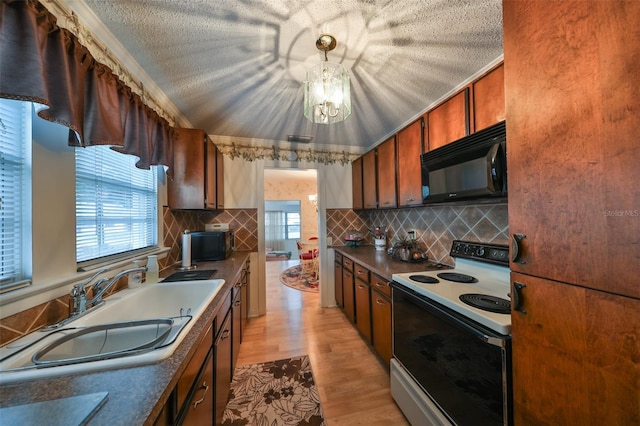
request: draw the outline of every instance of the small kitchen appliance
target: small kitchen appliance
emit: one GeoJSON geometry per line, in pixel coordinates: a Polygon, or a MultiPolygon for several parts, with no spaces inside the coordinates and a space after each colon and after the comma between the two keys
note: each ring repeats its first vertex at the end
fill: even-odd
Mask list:
{"type": "Polygon", "coordinates": [[[512,425],[511,362],[511,327],[509,287],[509,246],[455,240],[449,254],[455,258],[455,268],[446,270],[427,268],[422,272],[392,274],[393,358],[391,362],[391,389],[393,397],[412,424],[457,424],[512,425]]]}
{"type": "Polygon", "coordinates": [[[226,230],[228,231],[191,232],[191,262],[223,260],[227,258],[235,248],[235,236],[233,230],[226,230]]]}

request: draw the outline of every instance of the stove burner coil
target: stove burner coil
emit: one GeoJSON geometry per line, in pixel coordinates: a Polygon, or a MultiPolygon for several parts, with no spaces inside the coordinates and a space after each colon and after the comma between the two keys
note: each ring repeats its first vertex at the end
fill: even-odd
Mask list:
{"type": "Polygon", "coordinates": [[[426,284],[434,284],[439,283],[439,280],[434,277],[429,276],[425,275],[412,275],[408,278],[414,281],[426,284]]]}
{"type": "Polygon", "coordinates": [[[510,314],[510,301],[508,300],[493,296],[480,294],[470,293],[472,294],[464,294],[459,296],[459,298],[462,302],[479,309],[495,313],[504,314],[510,314]]]}
{"type": "Polygon", "coordinates": [[[461,283],[476,283],[479,281],[475,277],[468,275],[460,273],[452,272],[437,273],[438,277],[448,281],[456,282],[461,283]]]}

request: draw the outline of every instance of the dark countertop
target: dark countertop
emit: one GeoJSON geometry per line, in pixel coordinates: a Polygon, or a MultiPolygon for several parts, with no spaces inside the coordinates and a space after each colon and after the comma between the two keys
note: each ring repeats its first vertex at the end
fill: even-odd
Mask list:
{"type": "MultiPolygon", "coordinates": [[[[89,421],[89,425],[152,425],[159,414],[182,373],[213,322],[219,306],[225,296],[238,279],[250,252],[235,252],[224,261],[198,263],[198,269],[218,269],[214,279],[224,279],[225,283],[214,299],[170,357],[158,363],[106,371],[34,380],[4,385],[0,389],[0,407],[8,407],[47,401],[56,399],[104,392],[108,392],[106,402],[89,421]]],[[[170,275],[174,270],[167,269],[160,273],[162,277],[170,275]]]]}
{"type": "Polygon", "coordinates": [[[420,272],[425,270],[426,261],[419,263],[412,263],[395,260],[385,251],[377,251],[373,245],[363,245],[357,247],[333,246],[334,250],[341,253],[355,262],[367,268],[367,269],[390,282],[392,278],[392,274],[399,273],[420,272]]]}

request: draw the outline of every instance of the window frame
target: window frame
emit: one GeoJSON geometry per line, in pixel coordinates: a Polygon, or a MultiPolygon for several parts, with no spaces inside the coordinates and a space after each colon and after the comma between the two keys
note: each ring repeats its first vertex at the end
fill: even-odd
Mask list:
{"type": "MultiPolygon", "coordinates": [[[[5,174],[10,168],[9,163],[13,163],[13,168],[18,169],[17,173],[6,177],[9,184],[2,187],[9,187],[14,190],[0,192],[0,204],[3,198],[14,198],[15,202],[1,205],[2,227],[6,226],[7,221],[4,213],[5,205],[13,209],[9,211],[9,222],[14,224],[12,232],[0,231],[0,240],[12,247],[13,256],[1,255],[0,266],[3,270],[8,267],[12,271],[7,278],[1,278],[4,272],[0,276],[0,294],[28,286],[32,284],[32,265],[30,231],[31,218],[32,154],[31,142],[32,138],[32,113],[33,107],[32,102],[4,99],[0,100],[3,113],[0,118],[5,117],[0,123],[0,137],[8,139],[0,140],[0,145],[5,145],[7,151],[3,151],[2,169],[0,173],[5,174]],[[10,140],[12,136],[21,140],[20,147],[12,153],[15,159],[5,163],[10,146],[15,149],[15,140],[10,140]],[[14,257],[9,267],[6,262],[9,257],[14,257]],[[7,234],[14,234],[9,243],[7,234]]],[[[4,179],[0,177],[0,182],[4,179]]]]}
{"type": "MultiPolygon", "coordinates": [[[[84,271],[95,269],[101,265],[107,264],[157,251],[159,246],[161,219],[159,213],[160,208],[159,203],[160,188],[158,174],[162,168],[153,165],[149,170],[135,168],[136,157],[114,151],[107,146],[94,146],[81,149],[79,147],[74,154],[76,167],[75,180],[77,189],[81,177],[95,180],[95,182],[90,182],[89,187],[94,183],[97,188],[103,184],[106,192],[122,190],[129,184],[131,189],[131,175],[128,182],[121,180],[115,179],[113,174],[97,177],[89,177],[87,170],[82,170],[85,166],[78,163],[88,152],[83,150],[99,149],[104,152],[100,155],[112,158],[130,167],[131,173],[137,175],[150,173],[144,178],[153,183],[153,189],[140,187],[126,195],[135,198],[134,194],[153,194],[152,199],[147,199],[146,204],[147,210],[146,222],[141,222],[139,218],[121,217],[119,222],[112,222],[122,227],[133,227],[140,226],[147,229],[145,246],[137,246],[133,244],[123,250],[115,252],[110,251],[100,252],[106,244],[99,243],[102,238],[103,242],[105,234],[104,229],[113,220],[103,220],[105,215],[95,220],[95,228],[103,228],[95,238],[97,239],[99,255],[94,257],[86,258],[80,258],[79,238],[84,238],[79,235],[80,224],[78,220],[79,213],[78,208],[78,188],[76,194],[76,262],[78,271],[84,271]],[[151,224],[147,221],[151,219],[151,224]],[[128,219],[130,223],[125,223],[128,219]]],[[[86,224],[91,224],[91,215],[87,215],[88,220],[82,221],[86,224]]],[[[104,210],[104,204],[96,206],[96,211],[104,210]]],[[[123,231],[114,231],[113,235],[121,236],[123,231]]],[[[86,205],[90,204],[90,200],[80,200],[86,205]]],[[[107,166],[114,166],[110,162],[107,166]]],[[[101,157],[98,161],[105,160],[101,157]]],[[[114,200],[108,199],[113,204],[114,200]]],[[[133,203],[133,200],[125,200],[133,203]]],[[[130,233],[130,229],[126,230],[130,233]]]]}

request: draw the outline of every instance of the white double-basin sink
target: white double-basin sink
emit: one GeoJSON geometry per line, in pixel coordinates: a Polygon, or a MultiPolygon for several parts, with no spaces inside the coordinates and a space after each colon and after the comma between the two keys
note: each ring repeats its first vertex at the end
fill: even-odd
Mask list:
{"type": "Polygon", "coordinates": [[[36,331],[0,349],[0,384],[84,372],[88,372],[153,363],[167,358],[172,354],[203,312],[223,286],[223,279],[146,284],[134,289],[126,289],[106,298],[103,305],[56,330],[36,331]]]}

